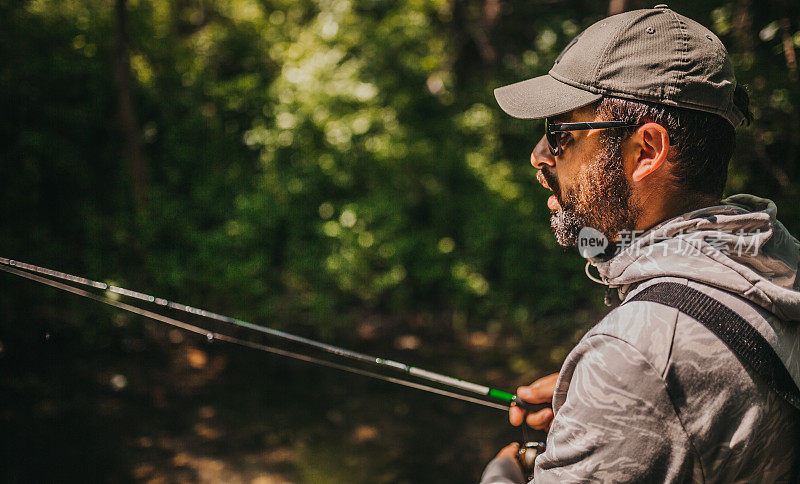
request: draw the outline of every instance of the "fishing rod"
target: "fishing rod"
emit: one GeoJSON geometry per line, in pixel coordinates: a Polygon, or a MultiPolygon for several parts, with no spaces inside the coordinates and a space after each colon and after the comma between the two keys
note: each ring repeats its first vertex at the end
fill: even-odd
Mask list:
{"type": "Polygon", "coordinates": [[[455,378],[388,359],[375,357],[242,320],[109,284],[35,265],[0,257],[0,270],[90,299],[157,321],[204,336],[210,341],[218,340],[357,374],[489,407],[507,411],[513,404],[527,411],[536,411],[550,405],[528,403],[511,393],[455,378]],[[268,345],[214,331],[173,318],[65,283],[59,280],[123,296],[254,331],[329,353],[341,358],[360,362],[381,368],[387,368],[430,381],[442,386],[479,395],[482,399],[404,379],[385,375],[379,373],[268,345]]]}

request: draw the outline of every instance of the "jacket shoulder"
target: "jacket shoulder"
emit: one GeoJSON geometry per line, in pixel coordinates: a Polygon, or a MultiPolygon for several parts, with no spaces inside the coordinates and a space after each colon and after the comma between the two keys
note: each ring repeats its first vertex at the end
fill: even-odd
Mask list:
{"type": "MultiPolygon", "coordinates": [[[[640,353],[662,377],[666,371],[675,340],[677,324],[680,314],[677,309],[660,304],[644,301],[628,302],[612,310],[586,334],[584,338],[602,335],[617,338],[627,343],[640,353]]],[[[632,294],[652,284],[667,279],[659,279],[643,283],[632,294]]]]}

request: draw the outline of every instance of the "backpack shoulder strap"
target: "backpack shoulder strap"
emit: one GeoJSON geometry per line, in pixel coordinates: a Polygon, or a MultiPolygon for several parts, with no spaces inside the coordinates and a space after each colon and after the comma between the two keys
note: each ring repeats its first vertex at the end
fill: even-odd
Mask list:
{"type": "Polygon", "coordinates": [[[701,323],[727,345],[740,360],[747,365],[780,396],[787,400],[791,405],[800,410],[800,391],[781,360],[763,336],[741,316],[728,307],[709,295],[680,283],[672,282],[660,282],[647,287],[623,303],[635,301],[648,301],[662,304],[676,309],[701,323]]]}

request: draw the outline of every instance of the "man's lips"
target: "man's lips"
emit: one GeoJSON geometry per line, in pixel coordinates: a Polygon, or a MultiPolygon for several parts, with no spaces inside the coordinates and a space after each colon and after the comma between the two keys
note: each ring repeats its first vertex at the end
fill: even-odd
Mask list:
{"type": "Polygon", "coordinates": [[[543,172],[539,169],[536,174],[537,179],[542,186],[546,188],[552,192],[552,188],[550,188],[549,184],[548,184],[543,172]]]}
{"type": "Polygon", "coordinates": [[[554,193],[548,198],[547,202],[548,208],[552,211],[556,211],[560,209],[560,204],[554,190],[548,181],[548,178],[541,169],[537,173],[537,179],[542,186],[554,193]]]}
{"type": "Polygon", "coordinates": [[[552,211],[556,211],[560,209],[560,205],[555,195],[553,194],[548,198],[547,203],[548,208],[552,211]]]}

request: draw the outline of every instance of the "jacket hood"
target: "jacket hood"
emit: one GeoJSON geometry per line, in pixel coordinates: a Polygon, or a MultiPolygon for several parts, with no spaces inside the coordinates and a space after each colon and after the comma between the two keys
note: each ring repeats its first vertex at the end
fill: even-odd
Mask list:
{"type": "Polygon", "coordinates": [[[643,233],[624,234],[616,244],[620,251],[609,259],[593,258],[588,260],[598,268],[602,281],[611,287],[618,287],[623,295],[636,283],[655,277],[666,276],[681,277],[717,287],[742,296],[785,321],[800,322],[800,244],[776,218],[777,206],[770,200],[744,194],[728,197],[718,205],[687,213],[664,222],[643,233]]]}

